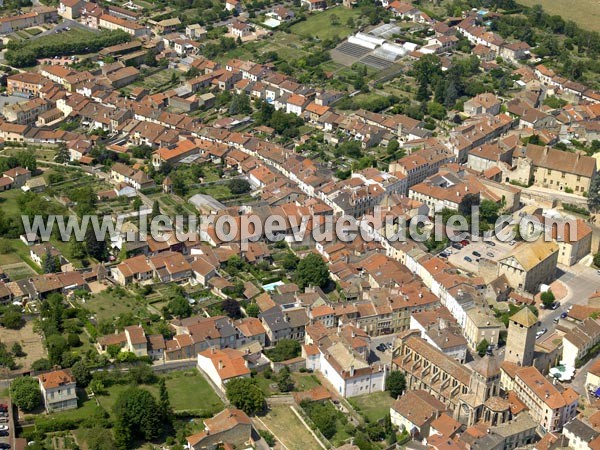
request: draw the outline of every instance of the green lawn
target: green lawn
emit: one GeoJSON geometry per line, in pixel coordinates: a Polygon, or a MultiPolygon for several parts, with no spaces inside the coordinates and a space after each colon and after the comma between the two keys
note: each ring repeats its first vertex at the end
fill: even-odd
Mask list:
{"type": "Polygon", "coordinates": [[[394,401],[394,399],[390,396],[388,392],[377,392],[375,393],[349,398],[348,400],[353,407],[365,418],[372,422],[380,420],[389,412],[390,408],[394,401]]]}
{"type": "MultiPolygon", "coordinates": [[[[223,403],[205,379],[195,370],[179,371],[166,374],[166,384],[170,401],[174,411],[187,411],[203,417],[210,417],[219,412],[224,408],[223,403]]],[[[112,414],[112,409],[120,393],[126,390],[129,386],[127,383],[122,385],[114,385],[107,389],[107,395],[101,395],[97,397],[100,403],[106,411],[112,414]]],[[[141,387],[149,391],[158,399],[158,385],[142,385],[141,387]]]]}
{"type": "Polygon", "coordinates": [[[309,390],[321,384],[315,375],[306,373],[292,373],[292,377],[294,381],[295,386],[295,390],[300,391],[304,391],[309,390]]]}
{"type": "Polygon", "coordinates": [[[145,302],[137,300],[132,294],[127,291],[118,289],[116,291],[108,289],[95,295],[85,303],[85,307],[95,314],[98,321],[106,319],[111,320],[125,313],[131,313],[140,318],[144,318],[149,316],[145,302]]]}
{"type": "MultiPolygon", "coordinates": [[[[109,414],[113,415],[113,408],[116,402],[118,397],[123,391],[127,390],[131,386],[128,384],[117,384],[105,389],[107,395],[99,395],[96,397],[102,406],[109,414]]],[[[140,387],[149,391],[158,399],[158,385],[140,385],[140,387]]]]}
{"type": "Polygon", "coordinates": [[[197,370],[191,370],[182,372],[174,372],[166,375],[166,384],[170,399],[171,404],[175,411],[192,411],[206,417],[211,416],[225,408],[222,402],[209,384],[197,370]]]}
{"type": "Polygon", "coordinates": [[[46,415],[39,415],[35,416],[35,423],[52,421],[75,420],[80,420],[85,419],[93,415],[97,411],[98,407],[95,400],[92,398],[87,397],[85,393],[79,391],[79,408],[60,412],[56,412],[46,415]]]}
{"type": "Polygon", "coordinates": [[[321,39],[326,39],[338,36],[343,38],[352,33],[354,29],[348,26],[347,22],[349,18],[355,20],[361,17],[361,12],[359,8],[349,9],[339,6],[327,10],[323,12],[315,13],[309,16],[306,20],[293,25],[290,29],[293,33],[307,38],[314,37],[321,39]],[[338,18],[336,26],[332,24],[332,16],[338,18]]]}

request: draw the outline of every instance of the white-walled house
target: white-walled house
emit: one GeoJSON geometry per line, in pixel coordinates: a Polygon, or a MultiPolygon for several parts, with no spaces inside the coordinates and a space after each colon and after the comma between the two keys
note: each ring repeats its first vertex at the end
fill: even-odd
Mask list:
{"type": "Polygon", "coordinates": [[[70,371],[66,370],[58,370],[38,376],[41,392],[45,407],[48,412],[65,410],[77,408],[76,381],[70,371]]]}
{"type": "Polygon", "coordinates": [[[306,369],[319,370],[333,386],[338,393],[344,397],[351,397],[385,390],[385,381],[387,370],[386,366],[378,365],[370,366],[364,359],[348,348],[343,343],[339,342],[326,349],[321,349],[315,344],[304,345],[302,355],[306,360],[306,369]]]}
{"type": "Polygon", "coordinates": [[[229,381],[235,378],[249,378],[251,374],[247,361],[243,357],[244,353],[238,350],[229,348],[217,349],[212,347],[198,354],[198,369],[205,373],[218,388],[225,392],[225,384],[229,381]]]}

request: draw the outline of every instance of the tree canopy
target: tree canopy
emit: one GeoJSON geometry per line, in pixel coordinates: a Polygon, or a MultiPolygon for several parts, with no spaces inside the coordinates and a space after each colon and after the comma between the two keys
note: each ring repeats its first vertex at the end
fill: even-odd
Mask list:
{"type": "Polygon", "coordinates": [[[387,376],[385,383],[385,389],[389,392],[390,396],[394,398],[398,398],[402,394],[405,389],[406,385],[405,378],[403,373],[399,371],[393,371],[387,376]]]}
{"type": "Polygon", "coordinates": [[[38,406],[40,405],[42,399],[38,379],[31,377],[21,377],[13,380],[10,386],[10,392],[13,403],[17,405],[21,409],[26,412],[32,411],[38,406]]]}
{"type": "Polygon", "coordinates": [[[329,270],[326,264],[320,255],[314,253],[310,253],[299,261],[296,271],[296,281],[301,288],[304,288],[310,285],[323,288],[326,287],[330,280],[329,270]]]}
{"type": "Polygon", "coordinates": [[[263,410],[265,402],[265,397],[263,392],[253,379],[249,378],[236,378],[226,383],[226,395],[230,402],[236,407],[242,410],[248,414],[254,414],[263,410]]]}

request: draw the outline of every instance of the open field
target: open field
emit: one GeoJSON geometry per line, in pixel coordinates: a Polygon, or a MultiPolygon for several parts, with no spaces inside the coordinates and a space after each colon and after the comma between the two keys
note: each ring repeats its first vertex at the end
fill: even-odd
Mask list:
{"type": "Polygon", "coordinates": [[[348,26],[347,22],[349,18],[356,19],[360,17],[361,13],[360,8],[349,9],[339,6],[327,10],[323,12],[315,13],[309,16],[306,20],[293,25],[291,28],[292,33],[308,38],[313,37],[324,39],[332,38],[337,36],[343,38],[353,32],[353,28],[348,26]],[[332,17],[337,17],[336,25],[332,24],[332,17]]]}
{"type": "Polygon", "coordinates": [[[266,416],[260,417],[259,425],[263,425],[260,422],[261,420],[289,450],[320,450],[321,448],[312,435],[306,428],[294,413],[289,406],[282,405],[273,406],[266,416]]]}
{"type": "Polygon", "coordinates": [[[192,411],[203,416],[211,416],[222,410],[224,406],[221,400],[208,383],[195,369],[189,371],[168,373],[166,376],[166,384],[172,406],[175,411],[192,411]]]}
{"type": "Polygon", "coordinates": [[[88,309],[95,315],[97,320],[111,320],[123,314],[130,313],[140,317],[147,317],[149,314],[146,307],[146,303],[138,301],[127,291],[108,289],[95,295],[85,303],[84,307],[88,309]]]}
{"type": "Polygon", "coordinates": [[[393,404],[394,400],[389,394],[388,392],[377,392],[375,393],[349,398],[348,400],[352,406],[358,410],[358,412],[370,421],[374,422],[383,418],[390,410],[391,405],[393,404]]]}
{"type": "Polygon", "coordinates": [[[18,330],[13,330],[0,327],[0,334],[2,337],[2,342],[10,349],[14,343],[19,343],[26,354],[26,357],[16,358],[16,361],[19,366],[24,369],[29,369],[34,361],[46,357],[46,352],[41,339],[40,336],[33,331],[33,321],[28,321],[24,327],[18,330]]]}
{"type": "Polygon", "coordinates": [[[582,27],[594,31],[600,31],[600,9],[596,0],[580,0],[574,5],[566,0],[520,0],[517,2],[527,6],[532,6],[537,4],[541,4],[546,12],[555,15],[559,15],[566,19],[572,20],[582,27]]]}

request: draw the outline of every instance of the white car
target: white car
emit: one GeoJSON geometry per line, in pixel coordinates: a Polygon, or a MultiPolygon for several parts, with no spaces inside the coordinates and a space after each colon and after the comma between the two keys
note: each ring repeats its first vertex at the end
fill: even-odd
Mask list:
{"type": "Polygon", "coordinates": [[[6,425],[0,425],[0,431],[8,431],[9,427],[6,425]]]}

